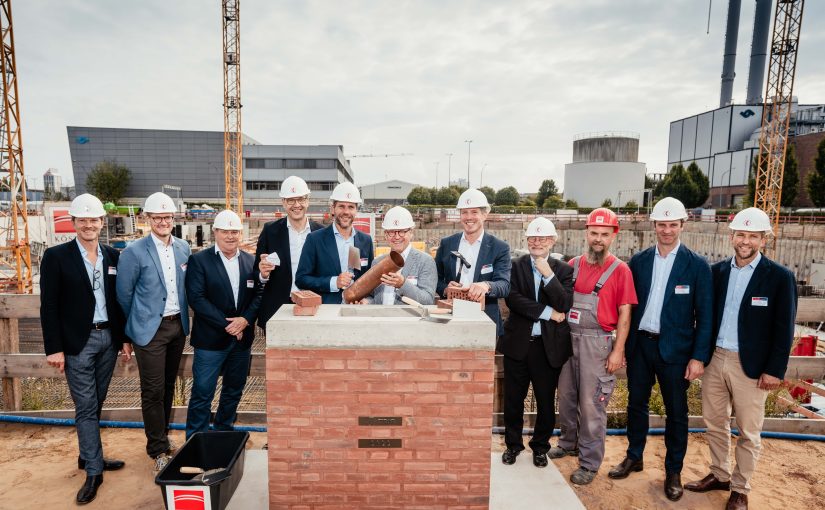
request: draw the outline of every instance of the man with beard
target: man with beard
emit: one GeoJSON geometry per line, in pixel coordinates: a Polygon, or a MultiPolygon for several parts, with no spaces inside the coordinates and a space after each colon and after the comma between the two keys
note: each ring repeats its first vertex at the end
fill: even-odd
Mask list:
{"type": "Polygon", "coordinates": [[[716,490],[731,491],[726,510],[747,509],[750,483],[761,449],[761,435],[766,398],[770,390],[779,388],[785,375],[793,339],[797,300],[797,291],[793,273],[760,253],[772,231],[769,217],[762,210],[751,207],[737,213],[729,225],[734,256],[712,266],[715,305],[712,337],[716,346],[702,380],[702,407],[711,459],[710,472],[704,479],[684,485],[686,489],[697,492],[716,490]],[[735,449],[736,467],[730,472],[730,420],[733,409],[739,433],[735,449]]]}
{"type": "Polygon", "coordinates": [[[358,206],[362,201],[358,190],[351,182],[343,182],[335,187],[330,197],[331,203],[330,210],[334,218],[333,223],[327,227],[311,233],[306,239],[296,273],[295,281],[298,288],[312,291],[321,295],[323,304],[340,304],[342,300],[342,291],[369,269],[373,261],[373,244],[370,236],[353,228],[353,222],[357,213],[358,206]],[[350,263],[350,254],[354,249],[359,252],[358,261],[350,263]]]}
{"type": "Polygon", "coordinates": [[[446,288],[454,288],[466,290],[470,299],[478,301],[484,300],[486,314],[497,324],[497,336],[502,336],[502,323],[499,310],[498,299],[508,296],[510,285],[511,260],[509,247],[507,243],[484,231],[484,223],[491,209],[485,195],[479,190],[470,188],[460,195],[457,206],[459,210],[463,231],[442,239],[435,257],[438,274],[437,293],[444,296],[446,288]]]}
{"type": "Polygon", "coordinates": [[[282,182],[280,195],[287,217],[266,224],[259,237],[256,253],[255,267],[261,283],[265,284],[263,295],[258,314],[257,325],[265,330],[267,322],[280,306],[290,302],[290,293],[298,289],[295,283],[295,276],[305,241],[310,233],[324,227],[320,224],[309,220],[307,213],[310,191],[305,181],[298,176],[289,176],[282,182]]]}
{"type": "Polygon", "coordinates": [[[587,254],[572,259],[574,287],[574,300],[568,316],[571,332],[573,355],[563,366],[559,382],[559,416],[561,435],[558,445],[548,452],[549,458],[560,458],[566,455],[578,455],[579,467],[569,478],[574,484],[585,485],[592,482],[604,458],[607,415],[606,410],[616,382],[615,371],[624,365],[624,349],[630,326],[631,308],[637,301],[631,273],[627,265],[608,251],[619,230],[618,216],[608,209],[599,207],[588,215],[586,224],[587,254]]]}
{"type": "Polygon", "coordinates": [[[40,266],[41,324],[47,363],[65,373],[68,387],[75,406],[75,417],[79,451],[78,469],[85,469],[86,478],[76,497],[76,503],[81,506],[95,499],[98,488],[103,483],[103,471],[117,470],[125,466],[123,461],[104,458],[99,429],[101,413],[116,362],[118,351],[123,352],[125,362],[131,358],[131,346],[124,332],[125,318],[116,301],[115,288],[119,251],[98,242],[106,213],[100,200],[89,194],[82,194],[72,201],[69,212],[77,234],[77,239],[46,249],[40,266]]]}
{"type": "Polygon", "coordinates": [[[627,457],[607,474],[612,479],[622,479],[643,468],[643,454],[648,432],[649,416],[648,404],[652,388],[657,380],[666,410],[665,442],[666,448],[664,493],[669,500],[678,501],[683,495],[680,475],[688,444],[688,409],[687,390],[691,381],[702,375],[705,365],[710,359],[710,341],[713,299],[710,267],[704,259],[681,244],[679,237],[687,214],[683,204],[675,198],[665,197],[656,204],[650,216],[658,244],[634,255],[629,263],[640,304],[633,310],[626,351],[628,390],[627,457]]]}

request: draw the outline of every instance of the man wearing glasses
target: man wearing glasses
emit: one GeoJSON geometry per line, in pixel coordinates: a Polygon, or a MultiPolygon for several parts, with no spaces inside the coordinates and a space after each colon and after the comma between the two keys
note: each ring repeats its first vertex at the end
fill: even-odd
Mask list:
{"type": "Polygon", "coordinates": [[[124,333],[125,318],[116,301],[115,284],[119,252],[113,248],[100,244],[99,239],[106,213],[100,200],[88,193],[76,197],[68,210],[78,237],[74,240],[46,249],[41,264],[41,324],[47,363],[65,373],[70,393],[75,406],[75,416],[79,450],[78,468],[86,471],[86,479],[76,498],[76,504],[86,504],[95,499],[98,487],[103,483],[103,470],[117,470],[124,466],[124,461],[104,459],[99,429],[100,417],[119,351],[123,354],[125,362],[131,359],[131,346],[124,333]]]}
{"type": "Polygon", "coordinates": [[[126,333],[133,342],[140,373],[141,404],[147,442],[146,452],[153,459],[155,472],[160,471],[169,461],[174,448],[166,435],[170,421],[174,386],[186,337],[189,332],[189,317],[184,282],[190,249],[186,242],[171,235],[174,222],[175,204],[169,196],[159,192],[148,196],[144,206],[144,213],[148,216],[151,229],[150,235],[130,245],[121,255],[118,267],[117,299],[127,316],[126,333]]]}
{"type": "MultiPolygon", "coordinates": [[[[400,271],[393,273],[386,273],[381,276],[381,284],[368,296],[361,301],[362,304],[373,304],[394,305],[403,304],[400,297],[407,297],[426,305],[433,304],[435,299],[435,290],[437,279],[437,271],[433,258],[411,246],[415,223],[411,214],[408,210],[402,207],[393,207],[385,214],[382,226],[387,241],[392,251],[401,254],[405,262],[400,271]]],[[[384,255],[375,260],[376,264],[388,255],[384,255]]]]}
{"type": "Polygon", "coordinates": [[[323,228],[321,224],[309,220],[307,215],[310,191],[305,181],[298,176],[289,176],[282,182],[280,195],[287,217],[268,223],[264,226],[259,237],[256,253],[255,268],[261,282],[265,284],[257,322],[259,327],[266,329],[266,323],[282,304],[290,303],[290,293],[298,288],[295,284],[295,275],[306,238],[313,231],[323,228]]]}

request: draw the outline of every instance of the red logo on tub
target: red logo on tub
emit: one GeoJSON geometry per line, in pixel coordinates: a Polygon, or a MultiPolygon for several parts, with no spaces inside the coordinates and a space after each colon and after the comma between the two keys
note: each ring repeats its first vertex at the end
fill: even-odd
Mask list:
{"type": "Polygon", "coordinates": [[[175,510],[206,510],[204,499],[204,490],[174,490],[173,493],[174,506],[172,508],[175,510]]]}

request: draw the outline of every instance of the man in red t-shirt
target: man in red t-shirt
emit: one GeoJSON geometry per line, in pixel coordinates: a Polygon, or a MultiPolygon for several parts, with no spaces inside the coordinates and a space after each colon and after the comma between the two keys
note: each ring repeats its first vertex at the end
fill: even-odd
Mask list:
{"type": "Polygon", "coordinates": [[[585,485],[591,483],[603,461],[607,417],[606,410],[615,385],[615,371],[624,365],[624,346],[630,328],[631,308],[637,301],[632,275],[627,265],[608,251],[618,232],[619,226],[617,215],[608,209],[599,208],[589,214],[586,222],[588,251],[585,255],[574,258],[571,262],[574,268],[574,302],[566,320],[570,326],[573,349],[573,355],[563,366],[559,381],[559,419],[561,434],[559,445],[548,452],[549,458],[560,458],[566,455],[578,455],[580,466],[569,478],[574,484],[585,485]]]}

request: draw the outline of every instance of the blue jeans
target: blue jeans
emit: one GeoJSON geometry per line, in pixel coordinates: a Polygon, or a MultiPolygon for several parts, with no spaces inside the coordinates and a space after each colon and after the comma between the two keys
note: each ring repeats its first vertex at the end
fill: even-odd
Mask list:
{"type": "Polygon", "coordinates": [[[223,374],[221,395],[213,426],[214,430],[232,430],[237,416],[237,408],[248,376],[251,359],[251,348],[242,346],[242,342],[234,341],[230,346],[222,350],[209,350],[196,348],[192,367],[193,375],[192,391],[188,406],[186,432],[187,439],[194,433],[208,430],[211,413],[211,405],[215,394],[218,376],[223,374]]]}
{"type": "Polygon", "coordinates": [[[80,458],[84,459],[87,475],[98,475],[103,473],[103,455],[99,427],[100,416],[113,372],[117,357],[117,353],[112,345],[111,332],[107,330],[92,330],[85,346],[78,355],[65,355],[65,373],[70,393],[75,405],[75,416],[80,458]]]}

